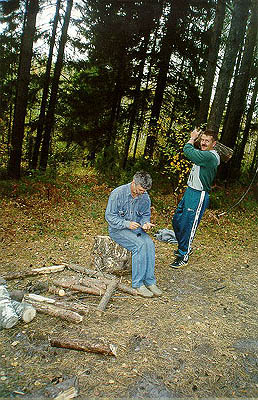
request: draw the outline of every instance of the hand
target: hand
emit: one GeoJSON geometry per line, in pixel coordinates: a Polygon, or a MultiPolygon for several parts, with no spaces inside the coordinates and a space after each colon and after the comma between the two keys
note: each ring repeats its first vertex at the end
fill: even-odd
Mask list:
{"type": "Polygon", "coordinates": [[[139,228],[140,226],[140,224],[136,222],[132,221],[131,220],[129,227],[129,229],[133,230],[139,228]]]}
{"type": "Polygon", "coordinates": [[[156,225],[149,222],[146,222],[142,227],[143,230],[148,230],[152,228],[152,227],[156,225]]]}
{"type": "Polygon", "coordinates": [[[199,135],[200,131],[199,128],[195,128],[191,133],[191,137],[190,141],[191,140],[195,141],[199,135]]]}

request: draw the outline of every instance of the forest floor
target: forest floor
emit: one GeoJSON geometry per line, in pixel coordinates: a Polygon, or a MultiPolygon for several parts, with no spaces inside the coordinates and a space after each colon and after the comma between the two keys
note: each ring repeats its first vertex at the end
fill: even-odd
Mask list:
{"type": "MultiPolygon", "coordinates": [[[[163,290],[163,297],[147,299],[119,292],[113,296],[105,312],[100,316],[94,311],[101,297],[90,295],[73,295],[68,298],[89,305],[90,311],[81,324],[73,324],[40,313],[29,323],[20,322],[12,328],[0,331],[0,399],[29,398],[37,399],[44,388],[69,377],[77,376],[79,384],[79,399],[102,399],[227,398],[258,399],[257,272],[258,248],[257,236],[257,205],[251,190],[244,200],[230,213],[218,218],[214,215],[224,211],[227,204],[232,204],[244,191],[245,187],[234,189],[220,189],[214,196],[214,204],[223,204],[223,208],[207,210],[200,225],[193,244],[193,254],[188,265],[181,270],[174,270],[169,267],[175,246],[155,240],[156,250],[156,276],[159,287],[163,290]],[[96,339],[117,346],[117,357],[100,354],[51,347],[48,340],[53,335],[96,339]]],[[[47,266],[74,263],[93,269],[91,252],[95,234],[107,234],[104,211],[111,188],[92,175],[69,178],[59,184],[25,181],[19,183],[1,182],[0,196],[1,202],[0,229],[0,277],[12,272],[47,266]]],[[[175,205],[172,194],[164,191],[153,191],[153,221],[156,225],[152,233],[163,228],[171,228],[170,222],[175,205]]],[[[8,281],[8,290],[21,289],[47,295],[39,290],[42,282],[51,283],[57,274],[8,281]]],[[[122,277],[122,282],[131,285],[130,273],[122,277]]],[[[71,275],[71,271],[58,272],[58,277],[71,275]]]]}

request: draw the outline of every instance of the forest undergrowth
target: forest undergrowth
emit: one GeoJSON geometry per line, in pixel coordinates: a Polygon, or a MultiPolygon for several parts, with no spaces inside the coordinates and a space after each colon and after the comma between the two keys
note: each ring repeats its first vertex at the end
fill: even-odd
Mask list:
{"type": "MultiPolygon", "coordinates": [[[[257,310],[257,276],[256,271],[258,255],[257,230],[257,200],[252,188],[237,207],[222,216],[218,216],[236,203],[247,188],[240,185],[214,188],[210,208],[206,211],[195,238],[190,263],[181,271],[173,270],[169,267],[176,246],[155,240],[153,234],[163,228],[171,228],[171,218],[176,206],[175,197],[169,187],[155,184],[150,193],[152,201],[152,222],[156,224],[151,234],[156,244],[156,275],[158,284],[164,292],[161,298],[148,299],[117,293],[113,296],[104,314],[96,314],[95,309],[100,300],[99,296],[85,295],[78,299],[90,307],[90,311],[81,324],[73,324],[38,313],[33,321],[27,324],[20,322],[12,328],[0,331],[0,398],[37,398],[37,394],[48,385],[53,385],[65,377],[77,376],[79,380],[79,399],[176,398],[257,398],[258,381],[257,368],[258,363],[257,310]],[[99,339],[117,346],[117,357],[51,347],[48,340],[51,335],[99,339]]],[[[92,269],[92,246],[96,235],[107,234],[107,225],[103,217],[109,194],[113,187],[93,171],[76,175],[62,176],[52,180],[25,178],[18,182],[2,181],[0,189],[1,208],[0,223],[0,277],[12,272],[65,263],[74,263],[92,269]]],[[[51,283],[52,276],[38,276],[8,281],[8,290],[19,289],[30,291],[40,291],[40,284],[51,283]]],[[[131,280],[130,273],[121,276],[122,282],[131,285],[131,280]]]]}

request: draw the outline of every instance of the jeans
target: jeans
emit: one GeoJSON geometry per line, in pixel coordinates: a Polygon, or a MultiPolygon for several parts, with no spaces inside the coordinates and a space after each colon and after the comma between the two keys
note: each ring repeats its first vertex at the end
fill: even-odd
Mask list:
{"type": "Polygon", "coordinates": [[[136,230],[124,229],[116,230],[110,229],[109,232],[111,238],[120,245],[125,248],[132,252],[132,287],[137,288],[143,285],[149,286],[156,283],[154,272],[155,266],[155,247],[154,243],[148,234],[141,228],[134,229],[136,230]]]}

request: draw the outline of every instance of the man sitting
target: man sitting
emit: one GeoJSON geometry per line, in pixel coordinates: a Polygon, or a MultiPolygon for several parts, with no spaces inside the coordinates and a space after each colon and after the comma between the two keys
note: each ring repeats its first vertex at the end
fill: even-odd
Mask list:
{"type": "Polygon", "coordinates": [[[145,231],[149,230],[154,225],[150,222],[151,212],[150,208],[151,204],[150,198],[147,192],[152,186],[152,178],[146,171],[139,171],[134,176],[132,182],[118,187],[111,192],[106,209],[105,216],[109,226],[109,233],[111,238],[120,245],[132,252],[132,287],[136,289],[140,295],[146,297],[159,296],[163,293],[156,285],[156,281],[154,273],[155,265],[155,247],[154,243],[150,237],[145,231]]]}

